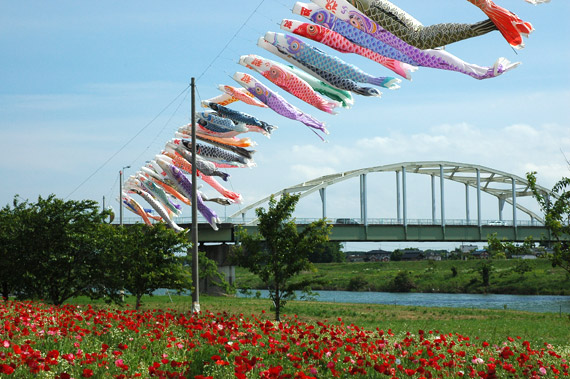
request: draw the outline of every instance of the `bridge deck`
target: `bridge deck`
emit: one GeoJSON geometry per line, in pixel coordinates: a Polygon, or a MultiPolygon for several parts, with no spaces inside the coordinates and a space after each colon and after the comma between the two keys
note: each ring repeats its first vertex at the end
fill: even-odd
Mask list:
{"type": "MultiPolygon", "coordinates": [[[[431,225],[414,224],[405,226],[401,224],[372,224],[368,225],[356,224],[334,224],[330,238],[332,241],[347,242],[404,241],[427,242],[445,241],[450,242],[486,242],[489,236],[496,233],[499,239],[522,242],[525,238],[532,236],[535,241],[550,240],[550,236],[547,229],[543,226],[514,226],[484,225],[480,227],[476,225],[431,225]]],[[[218,231],[213,231],[209,224],[199,224],[199,242],[225,242],[229,243],[236,242],[234,230],[241,225],[230,223],[221,224],[218,231]]],[[[257,225],[242,225],[250,233],[257,233],[257,225]]],[[[191,228],[191,224],[179,224],[185,228],[191,228]]],[[[302,229],[305,224],[298,224],[298,228],[302,229]]]]}

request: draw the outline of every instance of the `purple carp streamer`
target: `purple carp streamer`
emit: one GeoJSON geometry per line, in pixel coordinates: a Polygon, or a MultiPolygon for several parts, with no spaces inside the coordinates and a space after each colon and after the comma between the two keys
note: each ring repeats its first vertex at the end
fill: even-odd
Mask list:
{"type": "Polygon", "coordinates": [[[239,63],[258,72],[266,78],[281,88],[298,98],[324,112],[335,114],[334,108],[339,107],[341,103],[334,101],[330,101],[325,99],[318,94],[313,89],[307,82],[297,76],[286,66],[265,58],[255,55],[248,55],[240,57],[239,63]]]}
{"type": "Polygon", "coordinates": [[[406,79],[411,80],[411,73],[417,69],[417,67],[381,55],[371,50],[355,44],[350,41],[338,33],[319,25],[302,22],[296,20],[284,19],[281,24],[281,29],[297,34],[328,46],[340,52],[347,53],[354,53],[365,57],[380,64],[406,79]]]}
{"type": "MultiPolygon", "coordinates": [[[[298,121],[315,130],[328,134],[325,124],[312,116],[305,113],[289,103],[279,95],[271,90],[251,76],[241,72],[236,72],[233,77],[233,78],[257,98],[274,111],[279,114],[290,119],[298,121]]],[[[322,138],[318,133],[317,135],[322,139],[322,138]]]]}
{"type": "Polygon", "coordinates": [[[484,67],[468,63],[443,50],[422,50],[408,44],[385,30],[344,0],[330,0],[330,3],[326,3],[327,0],[314,0],[317,4],[308,4],[296,3],[294,12],[302,15],[315,22],[339,33],[358,45],[368,48],[376,52],[413,65],[459,72],[480,80],[495,77],[519,65],[519,63],[510,63],[506,58],[499,58],[492,67],[484,67]],[[327,9],[320,6],[323,1],[327,9]]]}
{"type": "Polygon", "coordinates": [[[258,46],[259,46],[300,68],[318,79],[331,86],[341,90],[353,92],[365,96],[381,97],[381,92],[375,88],[359,86],[356,82],[333,74],[308,64],[306,62],[297,60],[294,56],[288,54],[286,50],[278,46],[275,46],[272,41],[268,41],[262,36],[258,41],[258,46]]]}
{"type": "MultiPolygon", "coordinates": [[[[166,162],[165,160],[158,158],[157,162],[171,179],[173,181],[177,183],[178,187],[186,196],[190,198],[192,197],[193,185],[187,177],[183,173],[183,172],[173,165],[166,162]]],[[[221,222],[215,212],[205,205],[200,195],[197,198],[197,209],[214,230],[218,230],[217,224],[221,222]]]]}

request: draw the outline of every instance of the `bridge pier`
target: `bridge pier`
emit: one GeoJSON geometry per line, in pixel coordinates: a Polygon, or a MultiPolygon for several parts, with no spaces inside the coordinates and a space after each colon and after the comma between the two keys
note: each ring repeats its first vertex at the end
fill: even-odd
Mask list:
{"type": "Polygon", "coordinates": [[[465,183],[465,190],[466,208],[466,225],[469,225],[470,220],[469,203],[469,187],[468,183],[465,183]]]}
{"type": "Polygon", "coordinates": [[[432,173],[431,175],[431,195],[432,215],[432,224],[435,224],[436,222],[436,209],[435,190],[435,177],[432,173]]]}
{"type": "Polygon", "coordinates": [[[443,165],[439,164],[440,174],[440,201],[441,221],[441,226],[443,230],[445,227],[445,211],[444,190],[444,174],[443,165]]]}
{"type": "Polygon", "coordinates": [[[325,219],[326,219],[326,187],[324,187],[319,189],[319,193],[321,198],[322,206],[322,218],[325,219]]]}
{"type": "MultiPolygon", "coordinates": [[[[215,261],[218,267],[218,272],[222,274],[227,282],[230,284],[235,284],[235,266],[229,262],[230,252],[231,245],[225,243],[213,245],[206,245],[202,242],[199,246],[199,251],[205,252],[207,257],[215,261]]],[[[218,285],[217,281],[211,278],[200,279],[200,287],[203,293],[218,295],[224,294],[223,288],[218,285]]]]}
{"type": "Polygon", "coordinates": [[[360,204],[361,222],[363,225],[367,225],[367,193],[366,178],[366,174],[362,174],[360,177],[360,204]]]}
{"type": "Polygon", "coordinates": [[[400,188],[400,171],[396,170],[396,188],[397,216],[397,222],[401,224],[401,204],[400,195],[401,197],[400,188]]]}

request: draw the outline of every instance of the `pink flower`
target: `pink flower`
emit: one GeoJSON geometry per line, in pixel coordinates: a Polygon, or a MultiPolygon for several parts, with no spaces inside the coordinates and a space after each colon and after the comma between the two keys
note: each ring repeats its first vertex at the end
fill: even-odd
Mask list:
{"type": "Polygon", "coordinates": [[[539,372],[539,373],[541,376],[545,376],[547,373],[546,368],[544,367],[540,367],[539,372]]]}

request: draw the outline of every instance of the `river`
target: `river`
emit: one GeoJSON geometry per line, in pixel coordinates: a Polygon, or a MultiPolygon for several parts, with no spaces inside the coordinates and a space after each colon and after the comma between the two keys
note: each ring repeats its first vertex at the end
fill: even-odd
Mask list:
{"type": "MultiPolygon", "coordinates": [[[[348,303],[389,304],[413,306],[478,308],[487,309],[508,309],[535,312],[570,313],[570,296],[528,295],[475,294],[453,294],[431,293],[398,293],[374,292],[328,291],[313,291],[318,294],[314,300],[325,302],[348,303]]],[[[262,298],[268,298],[268,290],[259,290],[262,298]]],[[[237,297],[247,297],[238,291],[237,297]]],[[[297,294],[297,299],[301,299],[301,292],[297,294]]],[[[254,295],[258,290],[251,290],[254,295]]]]}

